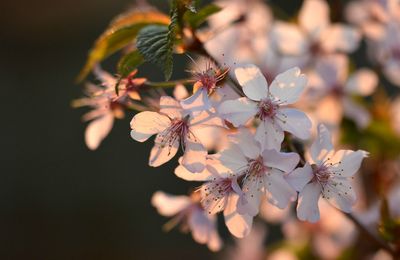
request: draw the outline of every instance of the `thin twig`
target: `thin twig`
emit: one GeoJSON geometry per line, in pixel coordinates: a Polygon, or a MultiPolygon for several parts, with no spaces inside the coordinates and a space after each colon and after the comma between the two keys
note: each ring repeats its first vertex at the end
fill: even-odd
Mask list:
{"type": "Polygon", "coordinates": [[[373,241],[374,241],[375,244],[381,248],[385,249],[387,251],[393,256],[397,255],[396,254],[395,250],[381,239],[377,236],[375,235],[366,228],[353,214],[349,213],[344,213],[343,211],[343,214],[347,216],[357,227],[361,232],[373,241]]]}

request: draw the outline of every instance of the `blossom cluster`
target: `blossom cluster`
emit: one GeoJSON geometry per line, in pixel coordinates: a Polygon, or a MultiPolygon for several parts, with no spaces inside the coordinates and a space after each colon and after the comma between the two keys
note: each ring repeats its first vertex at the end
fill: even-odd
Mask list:
{"type": "MultiPolygon", "coordinates": [[[[158,168],[171,160],[178,162],[174,172],[178,178],[195,183],[188,195],[173,195],[160,191],[155,192],[151,202],[161,215],[173,218],[164,226],[168,230],[178,224],[186,231],[190,231],[194,240],[214,251],[221,249],[223,242],[218,232],[217,217],[220,212],[229,231],[236,238],[255,237],[262,239],[265,234],[254,234],[253,220],[258,216],[270,223],[280,223],[285,237],[291,243],[313,243],[320,258],[333,259],[354,241],[357,234],[356,226],[339,212],[350,213],[360,196],[361,202],[357,204],[357,217],[368,227],[379,222],[378,204],[367,202],[366,198],[370,188],[364,188],[361,179],[366,176],[355,177],[366,157],[371,161],[368,166],[380,183],[379,189],[390,188],[390,194],[399,194],[399,169],[400,123],[399,99],[388,99],[381,84],[387,80],[393,86],[400,86],[400,3],[395,0],[351,0],[343,11],[347,23],[333,17],[327,0],[304,0],[295,20],[275,17],[272,9],[261,1],[221,0],[215,3],[222,9],[209,17],[205,28],[182,30],[182,42],[195,42],[192,46],[183,45],[176,48],[178,53],[194,50],[194,54],[209,55],[205,59],[189,57],[195,67],[189,80],[158,83],[138,76],[137,68],[123,76],[114,76],[96,66],[93,72],[102,85],[87,84],[87,96],[75,102],[75,106],[91,106],[93,110],[84,115],[83,119],[90,122],[86,128],[85,141],[89,149],[96,149],[111,130],[115,118],[122,118],[128,110],[137,110],[130,122],[131,138],[139,142],[144,142],[155,136],[147,165],[158,168]],[[363,40],[366,44],[368,61],[359,67],[350,56],[362,50],[363,40]],[[306,232],[313,233],[318,239],[303,238],[306,232]],[[382,177],[383,169],[389,169],[391,176],[382,177]],[[174,87],[172,91],[164,90],[163,86],[174,87]],[[305,224],[319,222],[318,225],[305,224]]],[[[393,204],[393,195],[388,195],[389,204],[393,204]]]]}

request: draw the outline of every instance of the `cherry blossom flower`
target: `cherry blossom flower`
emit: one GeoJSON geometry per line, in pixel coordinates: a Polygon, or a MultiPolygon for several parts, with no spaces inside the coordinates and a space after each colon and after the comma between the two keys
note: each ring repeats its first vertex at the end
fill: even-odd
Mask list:
{"type": "Polygon", "coordinates": [[[331,24],[329,16],[329,7],[327,2],[323,0],[305,0],[299,12],[299,25],[282,22],[278,22],[274,24],[271,34],[271,38],[274,42],[274,46],[278,47],[282,54],[300,56],[305,55],[312,59],[318,58],[318,56],[336,52],[353,52],[358,46],[361,36],[357,29],[347,25],[339,23],[331,24]]]}
{"type": "Polygon", "coordinates": [[[370,121],[370,114],[362,105],[354,101],[354,96],[362,97],[372,95],[378,84],[378,78],[375,72],[366,68],[362,68],[357,70],[349,76],[348,73],[348,58],[340,54],[336,54],[323,57],[317,61],[313,70],[308,75],[309,83],[304,96],[303,104],[311,104],[317,121],[322,122],[330,126],[338,126],[342,120],[343,114],[354,121],[360,129],[367,127],[370,121]]]}
{"type": "Polygon", "coordinates": [[[340,150],[335,152],[332,145],[330,134],[325,126],[321,124],[318,127],[318,134],[317,138],[312,145],[310,151],[310,163],[306,163],[304,167],[298,168],[289,174],[285,176],[287,181],[299,192],[299,198],[297,208],[297,215],[300,220],[312,222],[318,221],[320,217],[318,202],[321,197],[327,200],[332,205],[345,212],[351,212],[352,206],[356,201],[356,195],[349,179],[357,172],[360,167],[363,158],[367,156],[366,151],[359,150],[355,152],[350,150],[340,150]]]}
{"type": "Polygon", "coordinates": [[[284,173],[290,172],[295,168],[299,161],[299,156],[295,153],[285,153],[279,152],[273,149],[263,149],[261,145],[254,139],[254,135],[250,133],[248,129],[244,128],[240,128],[238,133],[230,136],[230,142],[228,147],[218,153],[218,159],[224,167],[219,167],[218,170],[221,175],[236,177],[241,180],[243,195],[238,201],[237,208],[239,214],[254,216],[258,214],[261,199],[265,195],[269,202],[280,208],[284,208],[295,198],[296,193],[286,181],[284,178],[284,173]]]}
{"type": "Polygon", "coordinates": [[[200,197],[199,194],[195,193],[190,196],[174,196],[160,191],[158,191],[152,195],[152,205],[157,208],[158,212],[162,215],[168,217],[173,217],[173,219],[165,225],[165,229],[169,230],[180,223],[182,230],[186,232],[191,231],[193,239],[200,244],[206,244],[211,251],[219,251],[222,246],[222,242],[217,230],[217,220],[215,215],[206,214],[202,208],[199,202],[200,197]]]}
{"type": "Polygon", "coordinates": [[[209,214],[214,214],[223,211],[225,223],[229,231],[236,237],[242,238],[248,235],[251,229],[253,217],[247,214],[239,214],[237,211],[237,205],[239,200],[242,199],[243,193],[237,181],[237,177],[234,175],[228,177],[218,172],[228,173],[226,169],[218,159],[218,155],[209,155],[207,159],[207,167],[200,173],[194,174],[181,165],[176,168],[175,173],[180,178],[190,181],[205,181],[198,190],[201,195],[201,203],[205,211],[209,214]]]}
{"type": "Polygon", "coordinates": [[[189,111],[183,109],[178,101],[168,96],[163,96],[160,100],[160,112],[147,111],[136,114],[131,121],[131,137],[137,141],[143,142],[156,133],[155,144],[150,154],[149,166],[157,167],[167,162],[174,157],[177,152],[180,145],[184,151],[183,164],[193,172],[201,172],[204,168],[207,151],[199,139],[196,134],[196,129],[209,126],[221,125],[220,119],[211,113],[205,111],[193,117],[189,111]]]}
{"type": "Polygon", "coordinates": [[[193,87],[193,95],[181,101],[181,105],[184,109],[189,110],[193,113],[197,113],[202,111],[209,110],[213,107],[211,102],[209,96],[213,95],[217,90],[222,87],[217,85],[225,76],[228,73],[229,69],[224,69],[217,67],[212,61],[208,60],[204,62],[205,69],[200,71],[199,67],[192,71],[193,76],[196,81],[193,87]]]}
{"type": "Polygon", "coordinates": [[[260,144],[266,148],[279,150],[284,137],[284,131],[290,132],[297,137],[303,139],[307,139],[310,135],[311,122],[305,114],[299,110],[287,107],[287,105],[294,103],[298,100],[306,84],[306,77],[302,74],[298,68],[291,69],[278,75],[269,87],[265,78],[260,71],[255,65],[247,65],[235,69],[236,76],[246,96],[235,100],[226,101],[221,104],[218,109],[219,114],[235,126],[245,125],[252,117],[257,117],[260,121],[255,137],[260,144]]]}

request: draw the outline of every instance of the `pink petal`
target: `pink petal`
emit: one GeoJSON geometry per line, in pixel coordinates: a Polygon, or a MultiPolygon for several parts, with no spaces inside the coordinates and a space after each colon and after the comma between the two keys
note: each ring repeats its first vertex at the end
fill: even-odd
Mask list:
{"type": "Polygon", "coordinates": [[[284,176],[286,180],[296,191],[300,192],[305,186],[313,177],[313,174],[311,166],[309,163],[307,163],[302,167],[297,168],[290,173],[284,176]]]}
{"type": "Polygon", "coordinates": [[[155,140],[155,144],[150,153],[149,164],[149,165],[153,167],[157,167],[167,162],[174,157],[178,150],[180,143],[180,138],[176,138],[170,142],[173,142],[171,143],[166,142],[167,137],[160,134],[158,134],[155,140]]]}
{"type": "Polygon", "coordinates": [[[335,24],[330,26],[324,30],[320,38],[322,47],[326,52],[330,53],[339,51],[340,52],[347,52],[347,53],[355,51],[359,44],[361,37],[361,33],[354,28],[353,27],[339,24],[335,24]]]}
{"type": "Polygon", "coordinates": [[[308,33],[312,37],[316,38],[326,26],[330,24],[329,15],[329,7],[325,0],[305,0],[300,10],[299,16],[299,20],[300,24],[308,33]]]}
{"type": "Polygon", "coordinates": [[[227,227],[231,234],[239,238],[242,238],[246,236],[250,233],[253,220],[253,217],[252,217],[248,215],[242,215],[238,214],[236,206],[239,198],[238,194],[232,193],[227,204],[225,209],[224,212],[225,223],[227,227]]]}
{"type": "Polygon", "coordinates": [[[284,137],[284,133],[280,126],[276,123],[268,119],[265,120],[260,122],[255,135],[255,139],[261,146],[261,150],[267,149],[271,149],[280,150],[282,141],[283,141],[284,137]]]}
{"type": "Polygon", "coordinates": [[[356,195],[354,189],[348,180],[344,178],[335,178],[324,188],[323,193],[324,197],[333,205],[337,208],[343,211],[348,213],[352,211],[352,207],[356,201],[356,195]]]}
{"type": "Polygon", "coordinates": [[[251,64],[241,67],[235,68],[235,74],[237,79],[239,83],[243,88],[243,90],[246,96],[251,99],[257,101],[264,99],[268,96],[268,86],[267,82],[265,78],[257,66],[251,64]]]}
{"type": "Polygon", "coordinates": [[[331,136],[327,128],[323,124],[319,124],[318,129],[317,136],[315,140],[312,144],[310,149],[310,153],[311,157],[315,163],[319,164],[323,161],[329,156],[331,156],[334,151],[332,150],[334,149],[331,140],[331,136]]]}
{"type": "Polygon", "coordinates": [[[299,138],[304,140],[309,138],[311,134],[311,128],[312,124],[311,121],[305,113],[299,110],[290,108],[282,108],[276,116],[277,118],[276,122],[280,125],[283,130],[288,132],[299,138]]]}
{"type": "Polygon", "coordinates": [[[355,94],[363,96],[367,96],[372,94],[376,88],[378,84],[378,78],[375,72],[371,70],[367,69],[359,69],[354,73],[350,76],[346,83],[345,87],[345,91],[350,94],[355,94]]]}
{"type": "Polygon", "coordinates": [[[297,208],[297,216],[300,220],[305,221],[314,222],[318,221],[320,217],[318,205],[318,201],[321,193],[321,187],[318,183],[314,183],[312,182],[308,184],[304,187],[304,188],[299,194],[299,198],[297,208]]]}
{"type": "Polygon", "coordinates": [[[257,111],[257,103],[245,97],[243,97],[236,100],[229,100],[224,102],[219,106],[218,111],[222,118],[226,119],[230,122],[236,127],[246,124],[250,119],[256,115],[257,111]]]}
{"type": "Polygon", "coordinates": [[[359,169],[361,165],[363,159],[368,156],[368,153],[362,150],[355,151],[349,150],[338,150],[334,155],[331,161],[335,166],[332,167],[337,174],[336,176],[341,177],[350,177],[354,175],[359,169]]]}
{"type": "Polygon", "coordinates": [[[161,215],[166,216],[171,216],[175,215],[186,208],[187,207],[191,204],[191,201],[189,197],[185,196],[176,196],[165,193],[161,191],[158,191],[153,194],[151,201],[152,205],[157,208],[157,210],[161,215]]]}
{"type": "Polygon", "coordinates": [[[160,108],[159,112],[165,115],[166,115],[172,119],[181,119],[183,116],[183,111],[181,106],[179,102],[175,99],[169,96],[162,96],[160,99],[160,108]]]}
{"type": "Polygon", "coordinates": [[[273,81],[269,89],[271,94],[282,104],[291,104],[296,102],[300,97],[306,85],[307,80],[304,74],[302,74],[299,68],[296,67],[279,74],[273,81]]]}
{"type": "Polygon", "coordinates": [[[198,173],[203,171],[205,169],[205,165],[206,161],[207,151],[197,138],[193,135],[189,134],[185,141],[185,149],[184,154],[182,160],[182,165],[184,166],[190,171],[194,173],[198,173]]]}
{"type": "Polygon", "coordinates": [[[90,122],[85,131],[85,140],[86,144],[89,149],[93,150],[97,149],[100,144],[109,133],[111,130],[113,126],[114,118],[114,116],[111,112],[97,118],[90,122]]]}
{"type": "Polygon", "coordinates": [[[167,116],[160,114],[156,112],[144,111],[146,112],[141,112],[135,115],[131,121],[130,125],[132,129],[131,133],[131,137],[137,141],[142,142],[146,141],[149,137],[157,133],[164,131],[170,125],[171,121],[167,116]]]}
{"type": "Polygon", "coordinates": [[[297,196],[296,192],[283,177],[283,173],[277,170],[271,170],[265,175],[264,179],[265,191],[268,201],[272,204],[282,209],[288,206],[290,202],[295,200],[297,196]]]}
{"type": "Polygon", "coordinates": [[[298,154],[292,152],[288,153],[276,151],[277,150],[271,149],[273,150],[263,150],[262,154],[264,165],[270,167],[275,168],[287,173],[292,171],[297,165],[299,162],[300,158],[298,154]]]}

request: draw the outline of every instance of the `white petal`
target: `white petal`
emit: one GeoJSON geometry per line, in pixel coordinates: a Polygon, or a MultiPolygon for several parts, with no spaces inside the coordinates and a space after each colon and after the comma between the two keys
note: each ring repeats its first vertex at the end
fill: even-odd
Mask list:
{"type": "Polygon", "coordinates": [[[160,99],[160,108],[159,112],[166,115],[172,119],[179,119],[183,117],[183,111],[181,106],[179,102],[175,99],[169,96],[162,96],[160,99]]]}
{"type": "Polygon", "coordinates": [[[201,244],[207,244],[211,236],[215,231],[216,227],[216,220],[215,216],[209,216],[200,208],[195,208],[189,216],[188,220],[188,224],[192,232],[192,236],[195,241],[201,244]]]}
{"type": "Polygon", "coordinates": [[[308,162],[302,167],[296,168],[295,170],[285,176],[286,181],[297,191],[300,192],[305,186],[313,177],[313,174],[311,166],[308,162]]]}
{"type": "Polygon", "coordinates": [[[350,26],[337,24],[330,26],[325,30],[324,30],[321,36],[320,40],[322,47],[325,51],[330,53],[339,51],[340,52],[353,52],[358,47],[361,36],[360,32],[354,28],[350,26]]]}
{"type": "Polygon", "coordinates": [[[268,119],[265,120],[260,122],[255,135],[255,139],[261,146],[261,150],[267,149],[271,149],[280,150],[282,141],[283,141],[284,137],[284,133],[280,126],[276,123],[268,119]]]}
{"type": "Polygon", "coordinates": [[[330,133],[327,128],[323,124],[319,124],[318,129],[317,136],[315,140],[312,144],[310,150],[310,154],[313,161],[318,164],[326,159],[327,156],[332,155],[334,149],[331,141],[331,137],[330,133]]]}
{"type": "Polygon", "coordinates": [[[371,70],[367,69],[360,69],[355,72],[355,73],[351,75],[346,83],[345,87],[345,91],[351,94],[357,94],[363,96],[367,96],[372,94],[376,88],[378,84],[378,78],[375,72],[371,70]]]}
{"type": "Polygon", "coordinates": [[[271,38],[275,48],[276,48],[284,55],[295,55],[297,56],[305,53],[308,47],[308,43],[305,38],[303,33],[300,28],[296,25],[290,23],[282,22],[276,22],[273,27],[271,34],[271,38]]]}
{"type": "Polygon", "coordinates": [[[278,120],[274,120],[281,126],[281,128],[285,131],[292,133],[295,136],[299,138],[304,140],[309,138],[311,134],[311,130],[312,122],[305,113],[299,110],[290,108],[282,108],[276,116],[279,117],[278,120]]]}
{"type": "Polygon", "coordinates": [[[323,192],[324,197],[333,205],[339,209],[343,211],[348,213],[352,211],[352,207],[356,201],[356,195],[354,189],[348,180],[344,178],[336,178],[327,184],[324,189],[323,192]]]}
{"type": "Polygon", "coordinates": [[[183,109],[189,111],[193,114],[193,113],[197,113],[208,110],[211,108],[211,104],[208,97],[207,89],[203,88],[200,88],[191,96],[181,101],[180,103],[183,109]]]}
{"type": "Polygon", "coordinates": [[[299,68],[295,67],[284,72],[278,75],[273,81],[269,89],[271,94],[282,104],[292,104],[298,100],[306,85],[307,81],[306,76],[302,74],[299,68]]]}
{"type": "Polygon", "coordinates": [[[305,221],[314,222],[318,221],[320,217],[318,205],[318,201],[321,193],[321,188],[319,184],[317,183],[312,183],[314,182],[307,184],[304,188],[299,194],[299,198],[297,208],[297,216],[300,220],[305,221]]]}
{"type": "Polygon", "coordinates": [[[336,176],[345,177],[350,177],[354,175],[359,169],[361,165],[362,160],[369,155],[368,154],[368,153],[362,150],[355,151],[349,150],[338,150],[334,155],[330,162],[336,166],[332,167],[337,174],[336,176]]]}
{"type": "Polygon", "coordinates": [[[93,71],[98,80],[100,80],[103,86],[110,89],[115,89],[115,86],[117,82],[116,78],[114,77],[109,73],[101,69],[100,66],[95,66],[94,70],[93,71]]]}
{"type": "Polygon", "coordinates": [[[244,168],[248,162],[246,158],[239,147],[235,144],[231,143],[227,148],[220,152],[220,156],[219,159],[225,167],[226,167],[232,171],[230,172],[238,172],[245,169],[244,168]]]}
{"type": "Polygon", "coordinates": [[[234,72],[239,83],[243,88],[243,91],[247,97],[253,100],[258,101],[263,99],[268,96],[268,86],[267,82],[265,78],[257,66],[250,64],[242,67],[236,68],[234,72]]]}
{"type": "Polygon", "coordinates": [[[222,247],[223,243],[216,229],[212,232],[211,232],[207,245],[209,249],[213,252],[215,252],[219,251],[222,247]]]}
{"type": "Polygon", "coordinates": [[[238,213],[244,215],[246,214],[252,216],[256,216],[259,212],[261,200],[263,196],[264,188],[264,177],[257,175],[252,174],[254,175],[247,176],[244,181],[242,190],[244,194],[239,198],[237,206],[238,213]]]}
{"type": "Polygon", "coordinates": [[[253,219],[254,218],[248,215],[241,215],[237,213],[236,207],[239,197],[236,193],[232,193],[230,197],[227,205],[224,211],[225,224],[230,232],[230,233],[239,238],[242,238],[246,236],[250,233],[253,219]]]}
{"type": "Polygon", "coordinates": [[[90,122],[85,131],[85,140],[86,144],[89,149],[93,150],[97,149],[100,144],[104,138],[108,135],[111,130],[113,126],[114,119],[114,115],[110,112],[98,118],[97,118],[90,122]]]}
{"type": "Polygon", "coordinates": [[[365,108],[361,105],[356,103],[352,100],[349,98],[345,97],[344,99],[343,97],[343,105],[344,113],[346,117],[353,120],[356,124],[359,129],[363,129],[367,127],[371,121],[371,117],[367,109],[365,108]]]}
{"type": "Polygon", "coordinates": [[[158,134],[155,140],[155,144],[150,153],[149,164],[149,165],[153,167],[157,167],[167,162],[174,157],[178,150],[180,143],[180,138],[176,138],[171,141],[172,143],[167,142],[169,141],[165,141],[169,139],[164,135],[158,134]]]}
{"type": "Polygon", "coordinates": [[[260,146],[255,141],[254,136],[250,131],[250,130],[244,127],[240,127],[238,132],[234,134],[229,136],[229,141],[237,145],[241,150],[244,155],[248,158],[253,158],[251,159],[257,158],[258,155],[259,157],[260,151],[260,146]]]}
{"type": "Polygon", "coordinates": [[[271,150],[266,150],[262,153],[264,165],[270,167],[275,168],[287,173],[292,171],[297,165],[299,162],[300,158],[298,154],[293,152],[287,153],[277,151],[273,149],[271,150]]]}
{"type": "Polygon", "coordinates": [[[283,209],[283,208],[287,207],[290,202],[295,200],[297,196],[296,192],[283,177],[283,173],[277,170],[271,170],[265,175],[264,179],[265,191],[268,201],[279,208],[283,209]]]}
{"type": "Polygon", "coordinates": [[[190,172],[197,173],[202,172],[205,168],[206,158],[207,154],[207,150],[205,148],[199,141],[196,137],[190,134],[189,134],[185,141],[185,149],[182,161],[182,165],[186,167],[190,172]]]}
{"type": "Polygon", "coordinates": [[[185,196],[176,196],[165,193],[161,191],[158,191],[153,194],[151,201],[152,205],[157,208],[157,210],[161,215],[166,216],[171,216],[175,215],[187,207],[191,204],[191,201],[189,197],[185,196]]]}
{"type": "Polygon", "coordinates": [[[299,21],[301,26],[313,37],[317,37],[324,28],[330,23],[329,18],[329,7],[325,0],[305,0],[300,10],[299,17],[299,21]]]}
{"type": "Polygon", "coordinates": [[[174,98],[178,100],[182,100],[188,97],[189,95],[189,94],[185,86],[181,84],[177,84],[174,89],[173,94],[174,98]]]}
{"type": "MultiPolygon", "coordinates": [[[[175,171],[174,172],[176,176],[187,181],[205,181],[210,180],[212,179],[214,175],[206,168],[201,172],[197,173],[194,173],[190,171],[181,164],[175,169],[175,171]]],[[[181,159],[183,158],[180,158],[180,164],[182,160],[181,159]]]]}
{"type": "Polygon", "coordinates": [[[132,129],[131,133],[131,137],[137,141],[142,142],[146,141],[149,137],[164,130],[169,126],[171,122],[169,118],[156,112],[145,111],[137,114],[131,119],[130,125],[132,129]]]}
{"type": "Polygon", "coordinates": [[[257,103],[245,97],[243,97],[236,100],[229,100],[224,102],[219,106],[218,111],[222,118],[226,119],[230,122],[236,127],[243,125],[249,121],[253,117],[254,117],[257,112],[257,103]]]}

